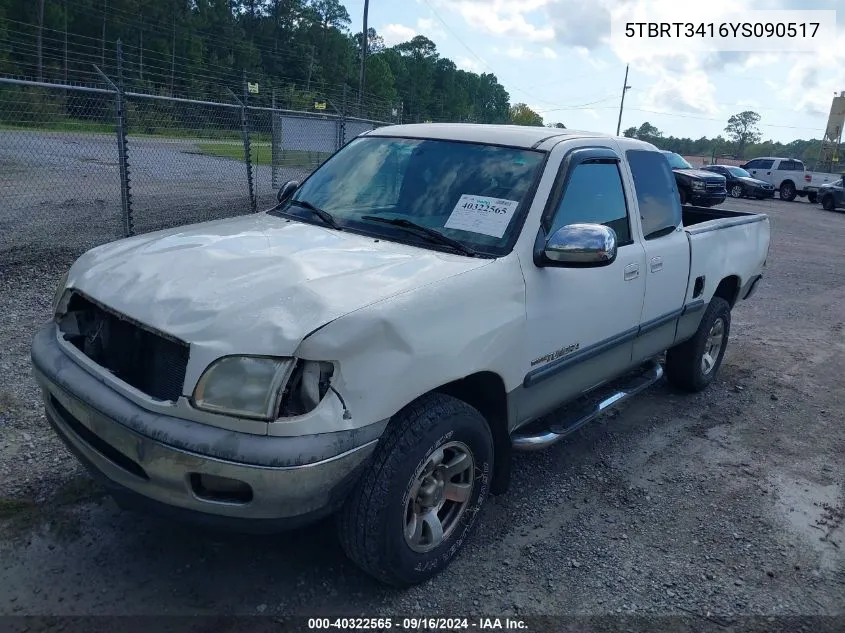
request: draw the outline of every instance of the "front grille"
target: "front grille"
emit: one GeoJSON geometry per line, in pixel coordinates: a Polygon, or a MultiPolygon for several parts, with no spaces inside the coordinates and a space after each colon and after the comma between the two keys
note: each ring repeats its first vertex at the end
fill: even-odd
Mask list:
{"type": "Polygon", "coordinates": [[[161,335],[137,324],[125,317],[103,307],[78,292],[74,292],[65,315],[59,320],[59,326],[66,339],[79,349],[89,358],[129,385],[155,399],[163,401],[176,401],[181,394],[190,350],[186,343],[161,335]]]}
{"type": "Polygon", "coordinates": [[[707,182],[705,186],[707,191],[715,192],[716,191],[723,191],[725,188],[721,183],[717,182],[707,182]]]}

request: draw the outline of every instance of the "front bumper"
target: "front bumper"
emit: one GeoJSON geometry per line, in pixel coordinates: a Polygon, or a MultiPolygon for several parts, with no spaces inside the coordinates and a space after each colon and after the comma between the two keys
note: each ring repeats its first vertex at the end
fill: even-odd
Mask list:
{"type": "Polygon", "coordinates": [[[764,199],[769,198],[773,198],[775,193],[774,189],[752,188],[748,189],[749,195],[758,198],[764,199]]]}
{"type": "Polygon", "coordinates": [[[694,205],[706,207],[714,206],[725,202],[727,195],[727,191],[724,191],[717,193],[702,191],[693,191],[691,194],[691,200],[694,205]]]}
{"type": "Polygon", "coordinates": [[[147,411],[114,391],[76,363],[61,348],[54,323],[38,331],[31,348],[35,376],[42,389],[48,419],[59,436],[124,507],[137,507],[215,527],[255,532],[271,532],[301,525],[322,517],[338,507],[374,449],[383,426],[378,424],[352,430],[296,438],[249,435],[147,411]],[[337,449],[334,455],[325,457],[326,434],[337,449]],[[320,447],[321,459],[316,459],[306,443],[320,447]],[[285,455],[284,466],[273,465],[273,455],[285,455]],[[291,461],[292,444],[301,457],[291,461]]]}

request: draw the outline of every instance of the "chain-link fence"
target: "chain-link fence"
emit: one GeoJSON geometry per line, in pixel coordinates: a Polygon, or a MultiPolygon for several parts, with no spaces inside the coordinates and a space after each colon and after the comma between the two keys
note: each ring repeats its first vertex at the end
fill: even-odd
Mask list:
{"type": "Polygon", "coordinates": [[[385,123],[347,117],[340,113],[313,114],[252,105],[230,91],[221,90],[220,101],[202,101],[122,91],[119,80],[102,75],[106,89],[0,78],[0,267],[55,252],[74,256],[93,246],[128,235],[261,210],[272,206],[277,189],[288,180],[301,180],[341,146],[359,134],[385,123]]]}

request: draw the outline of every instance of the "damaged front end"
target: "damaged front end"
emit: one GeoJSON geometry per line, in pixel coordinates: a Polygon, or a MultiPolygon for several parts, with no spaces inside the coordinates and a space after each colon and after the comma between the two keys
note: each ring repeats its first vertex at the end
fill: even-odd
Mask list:
{"type": "Polygon", "coordinates": [[[67,305],[61,314],[57,316],[57,325],[64,339],[75,347],[92,361],[135,389],[158,401],[174,402],[181,396],[190,350],[188,344],[175,338],[153,330],[125,316],[110,310],[84,294],[73,290],[67,300],[67,305]]]}

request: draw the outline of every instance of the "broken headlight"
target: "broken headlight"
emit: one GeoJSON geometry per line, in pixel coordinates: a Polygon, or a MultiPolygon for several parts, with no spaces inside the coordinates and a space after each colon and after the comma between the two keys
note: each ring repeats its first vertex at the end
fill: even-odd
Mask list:
{"type": "Polygon", "coordinates": [[[274,418],[278,409],[279,395],[293,367],[294,361],[289,358],[255,357],[251,356],[229,356],[217,360],[206,369],[197,384],[192,399],[195,407],[206,411],[242,417],[269,420],[274,418]]]}
{"type": "Polygon", "coordinates": [[[325,396],[330,387],[330,381],[333,375],[334,367],[332,363],[323,361],[313,361],[299,360],[285,387],[278,413],[279,418],[291,417],[305,414],[316,408],[325,396]]]}

